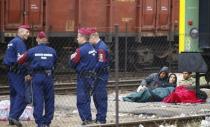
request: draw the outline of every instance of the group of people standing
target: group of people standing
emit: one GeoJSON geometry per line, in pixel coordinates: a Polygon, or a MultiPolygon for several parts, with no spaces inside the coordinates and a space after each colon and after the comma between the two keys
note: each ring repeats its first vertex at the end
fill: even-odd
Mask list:
{"type": "Polygon", "coordinates": [[[78,30],[77,40],[79,45],[81,45],[77,48],[75,53],[71,55],[70,60],[70,66],[76,70],[77,76],[77,92],[76,90],[77,98],[77,106],[81,120],[83,121],[82,125],[84,125],[89,124],[93,122],[92,118],[91,111],[90,102],[91,104],[91,95],[93,95],[93,99],[97,112],[96,116],[96,120],[94,122],[99,123],[106,123],[107,103],[107,92],[106,87],[108,80],[109,74],[108,76],[109,60],[109,51],[107,46],[99,37],[99,35],[95,28],[82,28],[78,30]]]}
{"type": "MultiPolygon", "coordinates": [[[[15,125],[18,127],[23,127],[19,119],[24,110],[28,103],[25,94],[27,82],[31,82],[32,86],[32,96],[34,109],[34,113],[33,113],[37,127],[49,127],[53,118],[55,107],[54,83],[53,80],[53,72],[56,66],[57,55],[55,49],[49,47],[48,42],[47,35],[42,31],[38,32],[36,38],[38,45],[32,48],[27,50],[25,42],[28,38],[30,34],[30,25],[22,25],[18,27],[17,36],[8,43],[3,62],[6,66],[8,70],[8,80],[10,88],[10,110],[8,120],[10,125],[15,125]]],[[[74,54],[71,55],[69,59],[69,63],[72,68],[76,70],[77,76],[77,106],[82,123],[84,125],[88,124],[93,122],[91,113],[91,109],[90,105],[91,101],[91,96],[93,96],[94,103],[97,110],[96,119],[94,122],[99,123],[106,123],[107,103],[107,94],[106,85],[108,81],[109,56],[109,52],[108,48],[104,42],[100,39],[97,31],[93,28],[80,28],[78,31],[77,39],[79,46],[74,54]]]]}
{"type": "Polygon", "coordinates": [[[22,25],[18,27],[17,36],[8,43],[6,51],[3,62],[6,66],[8,70],[8,80],[10,88],[10,110],[8,120],[10,125],[15,125],[18,127],[23,127],[19,119],[19,118],[23,112],[29,101],[27,100],[25,95],[26,89],[26,85],[32,84],[32,95],[34,110],[33,114],[38,127],[48,127],[50,124],[53,117],[54,109],[54,96],[53,75],[53,71],[55,67],[57,56],[55,50],[47,45],[48,43],[46,34],[42,31],[37,34],[36,40],[38,45],[28,50],[26,49],[26,45],[25,43],[28,38],[30,34],[30,25],[22,25]],[[28,83],[25,82],[32,82],[28,83]]]}

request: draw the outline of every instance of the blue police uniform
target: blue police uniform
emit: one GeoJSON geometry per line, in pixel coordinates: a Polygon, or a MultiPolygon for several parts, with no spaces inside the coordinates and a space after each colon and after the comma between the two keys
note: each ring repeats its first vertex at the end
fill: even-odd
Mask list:
{"type": "Polygon", "coordinates": [[[53,77],[52,72],[55,66],[56,61],[57,57],[56,52],[53,48],[49,47],[45,44],[39,44],[39,45],[35,47],[28,50],[28,52],[23,55],[23,59],[27,60],[29,62],[29,66],[30,72],[32,76],[33,92],[34,114],[35,121],[38,125],[38,127],[42,125],[48,125],[50,124],[52,119],[53,119],[54,109],[54,94],[53,77]],[[45,107],[45,113],[43,116],[43,111],[45,107]]]}
{"type": "Polygon", "coordinates": [[[23,54],[26,50],[26,46],[23,40],[18,36],[17,36],[8,43],[6,52],[4,57],[3,62],[8,68],[8,80],[10,88],[10,107],[9,118],[16,119],[14,120],[19,120],[20,115],[22,114],[27,104],[24,99],[25,87],[24,81],[25,71],[26,69],[24,65],[18,65],[17,62],[18,57],[23,54]]]}
{"type": "Polygon", "coordinates": [[[96,82],[94,91],[93,92],[93,97],[95,106],[97,110],[96,119],[96,121],[99,121],[100,123],[104,123],[106,122],[107,104],[107,92],[106,88],[108,81],[109,76],[108,71],[110,58],[109,54],[109,50],[106,44],[101,40],[93,47],[96,49],[97,53],[98,63],[96,64],[97,76],[98,77],[95,82],[96,82]]]}
{"type": "Polygon", "coordinates": [[[70,60],[70,63],[71,67],[75,69],[77,73],[77,91],[76,89],[77,97],[77,106],[81,120],[84,121],[92,121],[91,109],[90,105],[91,101],[91,98],[89,93],[93,83],[95,79],[94,75],[95,67],[95,66],[97,62],[97,56],[96,58],[97,53],[93,47],[90,43],[87,42],[83,44],[76,50],[76,54],[77,54],[74,58],[70,60]]]}

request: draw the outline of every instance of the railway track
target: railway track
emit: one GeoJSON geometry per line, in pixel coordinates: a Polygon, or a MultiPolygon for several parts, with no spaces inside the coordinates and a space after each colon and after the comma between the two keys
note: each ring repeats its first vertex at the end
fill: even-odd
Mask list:
{"type": "MultiPolygon", "coordinates": [[[[75,93],[76,87],[76,82],[68,82],[64,83],[60,82],[56,82],[55,85],[55,93],[58,94],[70,94],[75,93]]],[[[137,88],[139,84],[139,82],[143,79],[134,79],[130,80],[119,80],[119,90],[129,90],[127,91],[132,90],[130,91],[137,89],[137,88]]],[[[9,95],[9,86],[0,86],[0,95],[9,95]]],[[[115,90],[116,82],[114,81],[109,81],[107,86],[108,90],[115,90]]],[[[210,88],[210,86],[208,85],[205,85],[201,86],[201,88],[210,88]]]]}
{"type": "MultiPolygon", "coordinates": [[[[186,125],[191,123],[194,122],[198,122],[198,124],[199,124],[201,120],[205,119],[205,117],[209,117],[210,115],[210,114],[206,114],[204,115],[190,116],[186,117],[182,117],[166,118],[156,119],[144,120],[132,122],[123,122],[119,123],[119,126],[117,127],[160,127],[160,125],[167,124],[168,126],[170,125],[174,125],[180,127],[186,127],[186,125]]],[[[87,127],[116,127],[116,124],[115,123],[111,123],[109,124],[92,125],[88,125],[87,127]]]]}
{"type": "MultiPolygon", "coordinates": [[[[76,82],[62,83],[56,82],[55,85],[55,93],[58,94],[70,94],[75,93],[76,87],[76,82]]],[[[140,79],[138,79],[133,80],[120,80],[119,83],[119,89],[133,90],[137,88],[139,83],[140,79]]],[[[0,95],[9,95],[9,86],[0,86],[0,95]]],[[[109,81],[107,88],[111,90],[113,90],[114,89],[116,85],[115,86],[116,82],[114,81],[109,81]]]]}

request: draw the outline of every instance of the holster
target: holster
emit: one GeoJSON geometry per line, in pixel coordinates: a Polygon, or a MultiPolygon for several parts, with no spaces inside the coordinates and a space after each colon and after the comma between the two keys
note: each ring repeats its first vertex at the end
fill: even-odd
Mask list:
{"type": "Polygon", "coordinates": [[[15,65],[7,66],[7,71],[16,73],[20,73],[19,65],[17,64],[13,64],[15,65]]]}

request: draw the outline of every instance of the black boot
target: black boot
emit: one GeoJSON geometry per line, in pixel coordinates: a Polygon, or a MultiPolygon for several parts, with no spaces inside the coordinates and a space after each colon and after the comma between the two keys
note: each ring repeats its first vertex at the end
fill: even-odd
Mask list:
{"type": "Polygon", "coordinates": [[[8,118],[9,124],[10,125],[16,125],[18,127],[22,127],[22,124],[17,120],[12,118],[8,118]]]}
{"type": "Polygon", "coordinates": [[[9,121],[9,125],[14,125],[14,122],[11,120],[7,120],[9,121]]]}
{"type": "Polygon", "coordinates": [[[92,124],[94,122],[91,120],[86,120],[82,122],[82,125],[92,124]]]}

